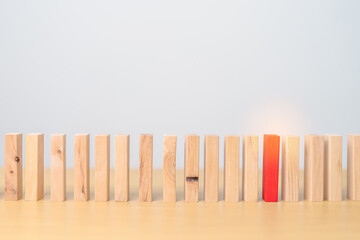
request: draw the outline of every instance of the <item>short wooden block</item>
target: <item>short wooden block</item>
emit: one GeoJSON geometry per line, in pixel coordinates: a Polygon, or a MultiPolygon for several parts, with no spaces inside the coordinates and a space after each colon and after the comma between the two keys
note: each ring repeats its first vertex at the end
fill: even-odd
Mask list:
{"type": "Polygon", "coordinates": [[[195,135],[185,135],[185,174],[184,173],[185,180],[185,202],[198,202],[199,194],[199,136],[195,135]]]}
{"type": "Polygon", "coordinates": [[[25,200],[36,201],[42,199],[44,194],[44,134],[26,134],[25,153],[25,200]]]}
{"type": "Polygon", "coordinates": [[[176,202],[176,148],[177,138],[178,137],[174,136],[165,135],[164,137],[163,148],[163,201],[168,202],[176,202]]]}
{"type": "Polygon", "coordinates": [[[242,187],[243,191],[242,198],[245,201],[255,202],[258,201],[258,164],[259,140],[259,136],[243,136],[243,154],[242,187]]]}
{"type": "Polygon", "coordinates": [[[224,162],[224,201],[229,202],[238,202],[239,198],[239,152],[240,136],[225,136],[224,162]]]}
{"type": "Polygon", "coordinates": [[[324,135],[324,195],[324,199],[330,201],[342,201],[342,136],[334,135],[324,135]]]}
{"type": "Polygon", "coordinates": [[[140,149],[139,156],[140,166],[139,173],[140,171],[139,185],[139,201],[144,202],[151,202],[152,200],[152,172],[153,150],[153,136],[151,135],[145,134],[147,135],[142,134],[141,136],[140,134],[140,149]]]}
{"type": "Polygon", "coordinates": [[[356,135],[350,134],[347,137],[347,195],[348,199],[353,200],[360,200],[360,135],[356,135]]]}
{"type": "Polygon", "coordinates": [[[11,201],[20,200],[22,197],[22,133],[15,133],[13,134],[6,134],[5,137],[5,201],[11,201]]]}
{"type": "Polygon", "coordinates": [[[95,138],[95,201],[109,201],[110,185],[110,135],[96,135],[95,138]]]}
{"type": "Polygon", "coordinates": [[[130,139],[130,135],[116,135],[115,138],[115,201],[119,201],[123,202],[125,201],[129,201],[129,173],[130,139]]]}
{"type": "Polygon", "coordinates": [[[323,201],[324,197],[324,190],[323,192],[324,186],[324,137],[317,135],[305,135],[305,144],[304,167],[304,199],[310,201],[323,201]]]}
{"type": "Polygon", "coordinates": [[[205,189],[204,198],[206,202],[217,202],[219,193],[219,137],[214,135],[206,135],[204,139],[204,157],[205,179],[205,189]]]}
{"type": "Polygon", "coordinates": [[[300,136],[282,136],[282,172],[281,191],[282,201],[295,202],[299,201],[299,156],[300,136]]]}
{"type": "Polygon", "coordinates": [[[66,201],[66,134],[55,134],[51,136],[51,201],[66,201]]]}
{"type": "Polygon", "coordinates": [[[74,138],[74,201],[89,201],[90,189],[90,146],[89,148],[90,142],[90,134],[77,134],[74,138]]]}

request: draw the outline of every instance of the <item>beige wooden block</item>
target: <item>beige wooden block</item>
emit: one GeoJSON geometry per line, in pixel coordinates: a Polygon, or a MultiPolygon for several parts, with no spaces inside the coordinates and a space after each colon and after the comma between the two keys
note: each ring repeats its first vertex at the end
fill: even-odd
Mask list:
{"type": "Polygon", "coordinates": [[[153,150],[153,136],[149,134],[144,134],[140,135],[140,149],[139,156],[140,166],[139,171],[140,175],[139,182],[139,201],[144,202],[151,202],[152,200],[152,172],[153,150]]]}
{"type": "Polygon", "coordinates": [[[360,135],[356,135],[350,134],[347,137],[347,195],[348,199],[353,200],[360,200],[360,135]]]}
{"type": "Polygon", "coordinates": [[[243,162],[242,187],[243,191],[242,198],[245,201],[249,201],[254,202],[258,201],[258,166],[259,140],[259,136],[243,136],[243,162]]]}
{"type": "Polygon", "coordinates": [[[218,202],[219,186],[219,137],[215,135],[206,135],[204,139],[204,156],[205,178],[205,187],[204,198],[206,202],[218,202]]]}
{"type": "Polygon", "coordinates": [[[51,201],[66,201],[66,134],[55,134],[51,136],[51,201]]]}
{"type": "Polygon", "coordinates": [[[185,202],[198,202],[199,194],[199,136],[195,135],[186,135],[185,138],[185,175],[184,173],[185,181],[184,193],[185,197],[185,202]]]}
{"type": "Polygon", "coordinates": [[[95,138],[95,201],[109,201],[110,183],[110,135],[96,135],[95,138]]]}
{"type": "Polygon", "coordinates": [[[44,134],[26,134],[25,153],[25,200],[36,201],[42,199],[44,194],[44,134]]]}
{"type": "Polygon", "coordinates": [[[239,198],[239,150],[240,136],[225,136],[224,159],[224,201],[229,202],[238,202],[239,198]]]}
{"type": "Polygon", "coordinates": [[[130,139],[130,135],[116,135],[115,138],[115,201],[119,201],[123,202],[125,201],[129,201],[129,173],[130,139]]]}
{"type": "Polygon", "coordinates": [[[330,201],[342,201],[342,136],[336,135],[324,135],[324,199],[330,201]]]}
{"type": "Polygon", "coordinates": [[[90,134],[78,134],[74,136],[74,201],[88,201],[90,193],[90,158],[90,134]]]}
{"type": "Polygon", "coordinates": [[[300,136],[282,136],[282,162],[281,175],[282,173],[281,180],[281,196],[283,201],[294,202],[299,201],[299,160],[300,148],[299,150],[300,142],[300,136]]]}
{"type": "Polygon", "coordinates": [[[304,199],[310,201],[323,201],[324,195],[323,187],[324,185],[324,137],[317,135],[305,135],[305,143],[304,166],[304,199]]]}
{"type": "Polygon", "coordinates": [[[176,202],[176,149],[177,137],[175,136],[166,135],[164,136],[163,149],[163,201],[166,202],[176,202]]]}
{"type": "Polygon", "coordinates": [[[5,201],[11,201],[20,200],[22,197],[22,133],[14,133],[12,134],[6,134],[5,137],[5,201]]]}

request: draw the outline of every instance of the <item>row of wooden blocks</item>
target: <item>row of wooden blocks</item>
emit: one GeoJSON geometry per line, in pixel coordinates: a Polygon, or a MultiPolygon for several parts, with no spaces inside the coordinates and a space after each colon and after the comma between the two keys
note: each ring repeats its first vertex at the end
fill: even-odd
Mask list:
{"type": "MultiPolygon", "coordinates": [[[[311,201],[342,201],[342,137],[335,135],[305,135],[304,175],[304,199],[311,201]]],[[[44,134],[27,134],[25,142],[25,200],[35,201],[43,198],[44,190],[44,134]]],[[[282,136],[281,197],[285,201],[299,201],[299,155],[300,136],[282,136]]],[[[5,200],[18,200],[22,198],[22,134],[5,134],[5,200]]],[[[280,135],[264,135],[263,150],[263,201],[274,202],[278,201],[279,157],[280,153],[280,135]]],[[[90,138],[89,134],[74,136],[74,201],[88,201],[90,193],[90,138]]],[[[242,183],[242,201],[258,201],[258,170],[259,136],[243,136],[242,153],[243,168],[242,183]]],[[[240,136],[225,136],[224,145],[224,201],[231,202],[239,202],[239,180],[240,136]]],[[[51,135],[51,201],[64,201],[66,197],[66,134],[61,134],[51,135]]],[[[95,201],[108,201],[110,189],[110,135],[95,135],[95,201]]],[[[205,201],[218,201],[219,191],[219,137],[215,135],[206,135],[204,139],[205,195],[205,201]]],[[[130,135],[115,135],[115,201],[129,201],[129,163],[130,135]]],[[[185,166],[185,202],[197,202],[199,198],[199,135],[185,135],[185,166]]],[[[140,135],[139,164],[139,201],[152,201],[153,135],[140,135]]],[[[176,154],[177,136],[165,135],[163,145],[163,200],[169,202],[176,202],[176,154]]],[[[360,135],[348,135],[347,142],[347,197],[352,200],[360,200],[360,135]]]]}

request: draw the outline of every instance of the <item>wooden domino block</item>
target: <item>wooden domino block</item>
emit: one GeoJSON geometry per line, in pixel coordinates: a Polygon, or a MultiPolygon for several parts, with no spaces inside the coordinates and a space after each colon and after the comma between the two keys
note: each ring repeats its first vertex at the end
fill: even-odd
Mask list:
{"type": "Polygon", "coordinates": [[[239,148],[240,140],[239,136],[225,136],[224,160],[224,201],[229,202],[238,202],[239,198],[239,148]]]}
{"type": "Polygon", "coordinates": [[[324,199],[330,201],[342,201],[342,136],[334,135],[325,135],[324,138],[324,195],[324,199]]]}
{"type": "Polygon", "coordinates": [[[120,201],[124,202],[129,200],[129,167],[130,145],[130,135],[116,135],[115,138],[115,201],[120,201]]]}
{"type": "Polygon", "coordinates": [[[249,201],[254,202],[258,201],[258,167],[259,137],[257,136],[243,136],[243,166],[242,183],[242,187],[243,191],[242,198],[245,201],[249,201]]]}
{"type": "Polygon", "coordinates": [[[26,134],[25,151],[25,200],[36,201],[42,199],[44,194],[44,134],[26,134]]]}
{"type": "Polygon", "coordinates": [[[176,202],[176,146],[177,138],[178,137],[174,136],[165,135],[164,137],[163,148],[163,201],[168,202],[176,202]]]}
{"type": "Polygon", "coordinates": [[[324,190],[323,192],[324,186],[324,137],[317,135],[305,135],[305,143],[304,166],[304,199],[310,201],[323,201],[324,195],[324,190]]]}
{"type": "Polygon", "coordinates": [[[89,149],[90,141],[90,134],[77,134],[74,138],[74,201],[89,201],[90,189],[90,147],[89,149]]]}
{"type": "Polygon", "coordinates": [[[353,200],[360,200],[360,135],[356,135],[350,134],[347,137],[347,195],[348,199],[353,200]]]}
{"type": "Polygon", "coordinates": [[[215,135],[206,135],[204,139],[204,156],[205,178],[205,193],[204,197],[206,202],[218,202],[219,186],[219,137],[215,135]]]}
{"type": "Polygon", "coordinates": [[[282,168],[281,195],[283,201],[296,202],[299,200],[299,156],[300,136],[282,136],[282,168]]]}
{"type": "Polygon", "coordinates": [[[199,192],[199,136],[195,135],[186,135],[185,138],[185,177],[185,202],[198,202],[199,192]]]}
{"type": "Polygon", "coordinates": [[[56,134],[51,136],[51,201],[65,201],[66,197],[66,134],[56,134]]]}
{"type": "Polygon", "coordinates": [[[20,200],[22,197],[22,133],[15,133],[13,134],[6,134],[5,137],[5,201],[11,201],[20,200]]]}
{"type": "Polygon", "coordinates": [[[143,133],[141,136],[140,134],[140,150],[139,157],[140,165],[139,192],[139,201],[144,202],[151,202],[152,200],[152,172],[153,150],[153,136],[148,134],[144,135],[143,133]]]}
{"type": "Polygon", "coordinates": [[[109,201],[110,183],[110,135],[96,135],[95,138],[95,201],[109,201]]]}

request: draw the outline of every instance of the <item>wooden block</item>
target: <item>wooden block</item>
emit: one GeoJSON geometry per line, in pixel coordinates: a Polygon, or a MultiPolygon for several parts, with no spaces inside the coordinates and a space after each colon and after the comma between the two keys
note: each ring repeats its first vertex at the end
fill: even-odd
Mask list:
{"type": "Polygon", "coordinates": [[[199,181],[198,183],[199,177],[199,136],[195,135],[185,135],[185,174],[184,173],[185,180],[185,202],[198,202],[199,192],[199,181]]]}
{"type": "Polygon", "coordinates": [[[129,173],[130,139],[130,135],[116,135],[115,138],[115,201],[119,201],[123,202],[125,201],[129,201],[129,173]]]}
{"type": "Polygon", "coordinates": [[[96,135],[95,138],[95,201],[109,201],[110,183],[110,135],[96,135]]]}
{"type": "Polygon", "coordinates": [[[35,201],[39,200],[43,198],[44,190],[44,134],[26,134],[25,153],[25,200],[35,201]]]}
{"type": "Polygon", "coordinates": [[[342,136],[334,135],[324,135],[324,199],[330,201],[342,201],[342,136]]]}
{"type": "Polygon", "coordinates": [[[263,153],[263,190],[262,195],[263,193],[263,200],[266,202],[278,202],[278,186],[279,164],[279,160],[280,138],[278,135],[268,134],[264,134],[263,153]]]}
{"type": "Polygon", "coordinates": [[[240,140],[239,136],[225,136],[224,162],[224,201],[229,202],[238,202],[239,198],[239,148],[240,140]]]}
{"type": "Polygon", "coordinates": [[[254,202],[258,201],[258,164],[259,140],[259,136],[243,136],[243,166],[242,183],[242,187],[243,191],[242,198],[245,201],[250,201],[254,202]]]}
{"type": "Polygon", "coordinates": [[[74,138],[74,201],[89,201],[90,189],[90,146],[89,148],[90,142],[90,134],[77,134],[74,138]]]}
{"type": "Polygon", "coordinates": [[[51,201],[65,201],[66,197],[66,134],[56,134],[51,136],[51,201]]]}
{"type": "Polygon", "coordinates": [[[204,139],[204,156],[205,178],[205,187],[204,185],[205,190],[204,197],[206,202],[217,202],[219,193],[219,137],[214,135],[206,135],[204,139]]]}
{"type": "Polygon", "coordinates": [[[178,137],[174,136],[165,135],[164,137],[163,150],[163,201],[168,202],[176,202],[176,148],[177,138],[178,137]]]}
{"type": "Polygon", "coordinates": [[[299,156],[300,136],[283,136],[282,141],[282,175],[281,188],[282,186],[281,192],[282,200],[290,202],[295,202],[299,201],[299,156]]]}
{"type": "Polygon", "coordinates": [[[323,192],[324,186],[324,137],[317,135],[305,135],[305,144],[304,167],[304,199],[310,201],[323,201],[324,195],[324,190],[323,192]]]}
{"type": "Polygon", "coordinates": [[[22,197],[22,133],[15,133],[13,134],[6,134],[5,137],[5,201],[11,201],[20,200],[22,197]]]}
{"type": "Polygon", "coordinates": [[[153,150],[153,136],[148,134],[144,134],[140,135],[140,150],[139,154],[140,166],[139,173],[140,171],[139,186],[139,201],[144,202],[151,202],[152,200],[152,172],[153,150]]]}
{"type": "Polygon", "coordinates": [[[356,135],[350,134],[347,137],[347,195],[348,199],[353,200],[360,200],[360,135],[356,135]]]}

